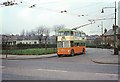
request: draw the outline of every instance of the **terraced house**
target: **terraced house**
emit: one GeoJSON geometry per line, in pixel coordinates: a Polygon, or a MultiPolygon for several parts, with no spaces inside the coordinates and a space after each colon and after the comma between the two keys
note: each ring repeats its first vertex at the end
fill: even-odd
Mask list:
{"type": "MultiPolygon", "coordinates": [[[[112,29],[108,30],[105,34],[104,32],[104,41],[106,44],[110,44],[113,48],[114,47],[113,42],[114,44],[114,31],[112,26],[112,29]]],[[[118,14],[117,12],[118,16],[118,28],[116,30],[116,34],[117,44],[120,50],[120,0],[118,3],[118,14]]]]}
{"type": "MultiPolygon", "coordinates": [[[[17,44],[39,44],[38,36],[27,36],[13,35],[1,35],[2,38],[1,43],[2,44],[16,45],[17,44]]],[[[50,44],[54,44],[56,41],[56,37],[54,36],[49,36],[47,39],[47,43],[50,44]]],[[[41,43],[43,43],[44,45],[45,41],[45,37],[44,35],[41,39],[41,43]]]]}

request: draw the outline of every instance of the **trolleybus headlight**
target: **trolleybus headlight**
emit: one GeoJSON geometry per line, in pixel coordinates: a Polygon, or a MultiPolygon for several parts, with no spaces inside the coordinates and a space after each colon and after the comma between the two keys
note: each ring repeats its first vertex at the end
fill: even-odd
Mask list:
{"type": "Polygon", "coordinates": [[[70,50],[67,51],[70,52],[70,50]]]}

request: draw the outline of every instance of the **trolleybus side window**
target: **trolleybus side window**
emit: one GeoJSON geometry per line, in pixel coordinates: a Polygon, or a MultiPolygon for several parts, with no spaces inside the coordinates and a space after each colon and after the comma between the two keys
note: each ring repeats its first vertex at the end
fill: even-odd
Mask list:
{"type": "Polygon", "coordinates": [[[73,35],[73,32],[67,31],[63,32],[59,32],[58,35],[61,36],[69,36],[73,35]]]}
{"type": "Polygon", "coordinates": [[[79,33],[79,37],[81,37],[81,33],[79,33]]]}
{"type": "Polygon", "coordinates": [[[69,42],[70,41],[61,41],[57,42],[57,47],[60,48],[65,48],[70,47],[69,42]]]}
{"type": "Polygon", "coordinates": [[[69,42],[68,41],[64,41],[63,44],[64,49],[65,48],[70,47],[69,44],[69,42]]]}
{"type": "Polygon", "coordinates": [[[66,36],[70,36],[70,32],[69,31],[65,31],[64,34],[66,36]]]}
{"type": "Polygon", "coordinates": [[[59,31],[58,36],[73,36],[74,32],[73,34],[73,31],[66,31],[62,32],[60,32],[59,31]]]}
{"type": "Polygon", "coordinates": [[[85,43],[79,43],[79,46],[85,46],[85,43]]]}
{"type": "Polygon", "coordinates": [[[73,36],[73,31],[71,31],[71,36],[73,36]]]}
{"type": "Polygon", "coordinates": [[[83,33],[80,34],[82,35],[80,36],[85,37],[85,34],[83,33]]]}
{"type": "Polygon", "coordinates": [[[74,42],[72,41],[70,43],[72,48],[74,46],[74,42]]]}
{"type": "Polygon", "coordinates": [[[62,48],[63,46],[63,42],[59,41],[61,42],[57,42],[57,46],[58,48],[62,48]]]}
{"type": "Polygon", "coordinates": [[[75,43],[74,46],[79,46],[79,43],[75,43]]]}

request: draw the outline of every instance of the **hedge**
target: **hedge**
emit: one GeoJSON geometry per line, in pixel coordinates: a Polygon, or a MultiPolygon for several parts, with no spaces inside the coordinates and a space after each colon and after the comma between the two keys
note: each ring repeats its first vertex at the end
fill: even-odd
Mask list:
{"type": "MultiPolygon", "coordinates": [[[[17,49],[25,49],[38,48],[45,48],[45,46],[45,44],[22,44],[12,45],[8,45],[2,44],[2,50],[6,50],[17,49]]],[[[47,47],[48,48],[56,48],[57,46],[57,44],[47,44],[46,48],[47,47]]]]}
{"type": "Polygon", "coordinates": [[[6,54],[19,55],[36,55],[49,54],[56,53],[56,48],[46,48],[48,49],[42,48],[35,48],[31,49],[27,49],[13,50],[2,50],[2,54],[6,54]]]}
{"type": "Polygon", "coordinates": [[[95,45],[97,44],[86,44],[86,47],[93,48],[109,48],[107,49],[113,48],[109,45],[101,44],[95,45]]]}

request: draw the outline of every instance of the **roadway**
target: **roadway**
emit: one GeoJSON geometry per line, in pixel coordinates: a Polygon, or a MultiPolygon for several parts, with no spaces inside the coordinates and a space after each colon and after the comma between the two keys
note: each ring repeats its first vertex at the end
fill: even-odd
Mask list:
{"type": "Polygon", "coordinates": [[[82,55],[78,55],[73,57],[57,57],[46,58],[38,59],[20,60],[2,60],[2,67],[3,65],[2,72],[2,79],[5,80],[118,80],[118,65],[114,64],[98,64],[91,61],[91,58],[95,58],[99,57],[101,53],[110,53],[100,49],[87,49],[87,53],[82,55]]]}

